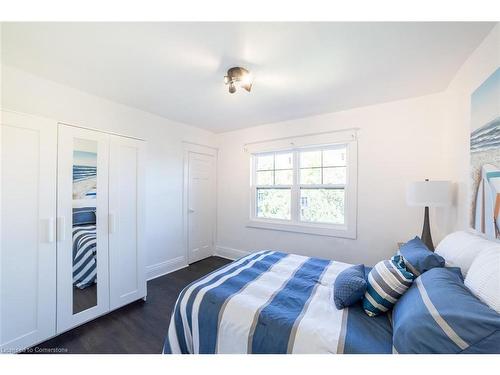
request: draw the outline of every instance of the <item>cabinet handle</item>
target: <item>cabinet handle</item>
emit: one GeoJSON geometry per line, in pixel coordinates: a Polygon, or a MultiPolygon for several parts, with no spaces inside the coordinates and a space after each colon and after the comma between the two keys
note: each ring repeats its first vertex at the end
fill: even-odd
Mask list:
{"type": "Polygon", "coordinates": [[[50,218],[48,219],[47,220],[47,226],[46,224],[47,232],[47,242],[49,243],[53,243],[55,239],[55,231],[54,218],[50,218]]]}
{"type": "Polygon", "coordinates": [[[65,218],[63,217],[58,217],[57,220],[57,240],[60,241],[65,241],[65,218]]]}
{"type": "Polygon", "coordinates": [[[109,228],[109,233],[111,234],[115,233],[116,229],[116,221],[115,214],[109,214],[108,224],[109,228]]]}

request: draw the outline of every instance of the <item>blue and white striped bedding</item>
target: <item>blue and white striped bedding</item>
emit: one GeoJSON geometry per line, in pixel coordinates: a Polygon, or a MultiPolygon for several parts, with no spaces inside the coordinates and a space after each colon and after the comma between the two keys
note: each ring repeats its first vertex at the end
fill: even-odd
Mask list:
{"type": "Polygon", "coordinates": [[[81,289],[83,289],[91,285],[96,282],[97,272],[96,245],[96,224],[87,224],[83,225],[73,225],[73,285],[81,289]]]}
{"type": "Polygon", "coordinates": [[[181,292],[174,309],[163,349],[164,353],[354,353],[392,353],[392,329],[386,314],[373,318],[367,317],[363,312],[360,304],[339,311],[335,308],[332,300],[333,283],[337,275],[350,264],[272,251],[262,251],[240,259],[192,283],[181,292]]]}

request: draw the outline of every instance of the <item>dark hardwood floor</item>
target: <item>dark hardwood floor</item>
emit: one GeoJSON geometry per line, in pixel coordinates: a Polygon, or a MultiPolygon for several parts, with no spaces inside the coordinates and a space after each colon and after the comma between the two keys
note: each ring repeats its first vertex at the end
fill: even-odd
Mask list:
{"type": "Polygon", "coordinates": [[[97,305],[97,284],[95,283],[83,289],[76,288],[78,287],[73,286],[73,313],[77,313],[97,305]]]}
{"type": "Polygon", "coordinates": [[[170,320],[170,316],[177,298],[181,290],[191,282],[220,267],[231,261],[217,257],[211,257],[192,264],[188,267],[148,282],[148,294],[146,302],[140,300],[83,325],[29,349],[26,353],[44,353],[51,352],[79,354],[84,353],[94,354],[131,353],[139,354],[144,353],[161,353],[162,348],[170,320]]]}

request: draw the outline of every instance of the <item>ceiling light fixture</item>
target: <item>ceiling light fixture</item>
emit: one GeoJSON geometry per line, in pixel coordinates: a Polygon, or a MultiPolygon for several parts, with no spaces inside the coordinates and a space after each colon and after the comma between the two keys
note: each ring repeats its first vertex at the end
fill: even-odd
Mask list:
{"type": "Polygon", "coordinates": [[[226,85],[229,85],[229,91],[231,94],[236,92],[236,85],[250,92],[252,87],[252,77],[250,73],[247,69],[240,67],[234,67],[229,69],[226,76],[224,77],[226,85]]]}

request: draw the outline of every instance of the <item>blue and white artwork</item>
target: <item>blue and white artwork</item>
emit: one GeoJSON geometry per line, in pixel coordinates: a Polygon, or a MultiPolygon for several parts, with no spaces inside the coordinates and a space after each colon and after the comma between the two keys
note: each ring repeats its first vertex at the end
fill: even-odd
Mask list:
{"type": "Polygon", "coordinates": [[[490,238],[500,238],[500,67],[471,95],[471,138],[470,142],[472,191],[471,224],[473,228],[485,234],[490,238]]]}
{"type": "Polygon", "coordinates": [[[95,199],[97,190],[97,142],[86,140],[75,139],[73,158],[73,199],[95,199]]]}

